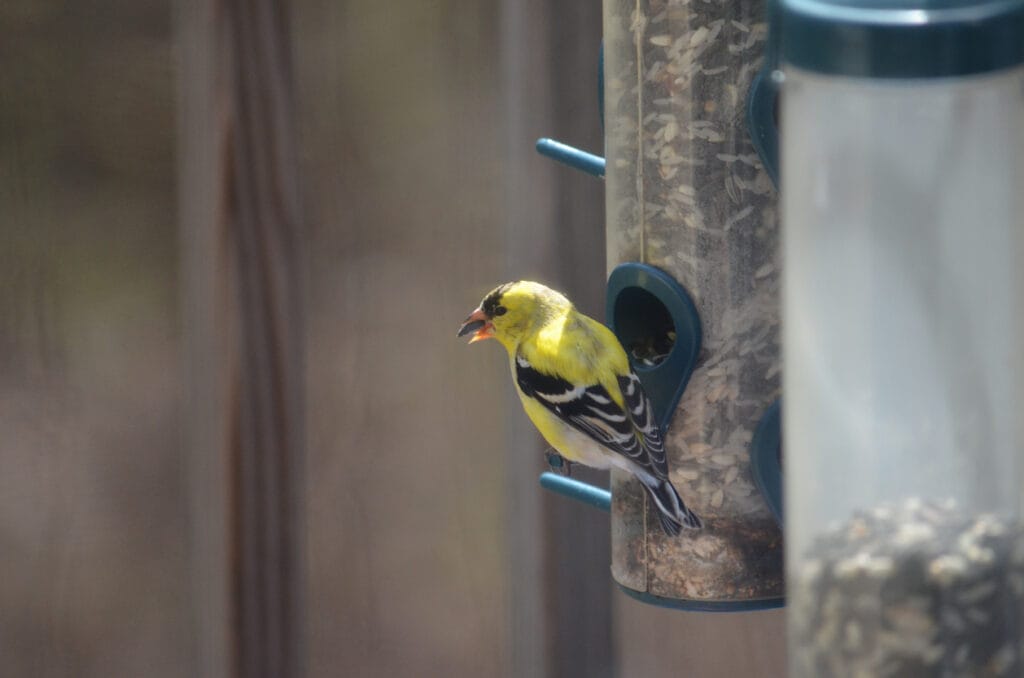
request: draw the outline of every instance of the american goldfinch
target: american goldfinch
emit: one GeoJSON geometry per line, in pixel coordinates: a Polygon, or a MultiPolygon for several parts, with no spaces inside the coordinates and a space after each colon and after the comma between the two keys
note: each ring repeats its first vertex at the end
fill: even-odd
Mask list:
{"type": "Polygon", "coordinates": [[[664,443],[648,399],[618,339],[608,328],[577,311],[567,297],[536,282],[520,281],[501,285],[488,294],[463,323],[457,337],[473,333],[469,343],[494,338],[504,346],[509,355],[512,374],[525,412],[549,444],[566,459],[600,469],[615,467],[629,472],[641,482],[656,507],[665,533],[676,536],[682,527],[701,528],[701,520],[687,508],[670,482],[664,443]]]}

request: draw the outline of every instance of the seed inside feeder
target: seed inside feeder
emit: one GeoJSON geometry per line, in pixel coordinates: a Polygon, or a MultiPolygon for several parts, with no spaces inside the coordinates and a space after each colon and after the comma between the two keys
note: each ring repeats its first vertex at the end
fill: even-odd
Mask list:
{"type": "Polygon", "coordinates": [[[648,367],[655,367],[664,361],[668,356],[675,342],[676,334],[673,330],[664,330],[651,336],[644,337],[631,343],[629,347],[630,354],[636,363],[648,367]]]}
{"type": "Polygon", "coordinates": [[[855,514],[846,524],[835,526],[814,543],[791,577],[795,636],[793,640],[794,676],[1020,676],[1024,667],[1024,624],[1024,529],[1018,524],[990,514],[963,515],[956,505],[909,499],[898,505],[888,505],[855,514]]]}

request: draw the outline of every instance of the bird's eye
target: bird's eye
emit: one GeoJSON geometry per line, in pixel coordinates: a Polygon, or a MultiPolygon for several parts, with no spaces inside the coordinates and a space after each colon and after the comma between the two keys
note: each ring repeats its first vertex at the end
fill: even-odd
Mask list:
{"type": "Polygon", "coordinates": [[[507,309],[503,306],[499,306],[495,308],[494,313],[495,316],[499,316],[504,315],[507,311],[507,309]]]}

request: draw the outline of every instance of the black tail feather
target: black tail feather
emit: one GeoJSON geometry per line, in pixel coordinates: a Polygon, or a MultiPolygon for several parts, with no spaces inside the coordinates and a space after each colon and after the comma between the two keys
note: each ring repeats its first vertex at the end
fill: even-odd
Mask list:
{"type": "Polygon", "coordinates": [[[699,529],[703,526],[700,518],[689,509],[685,505],[672,484],[667,480],[658,480],[651,484],[642,482],[658,511],[659,517],[663,530],[670,536],[677,536],[683,528],[694,529],[699,529]]]}

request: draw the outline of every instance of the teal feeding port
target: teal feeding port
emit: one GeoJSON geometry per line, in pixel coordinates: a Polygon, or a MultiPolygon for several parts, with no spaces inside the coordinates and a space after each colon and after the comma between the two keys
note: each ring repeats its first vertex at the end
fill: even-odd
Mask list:
{"type": "Polygon", "coordinates": [[[608,280],[606,310],[609,327],[614,331],[630,357],[631,363],[652,403],[656,419],[664,431],[684,391],[699,355],[701,344],[701,326],[697,309],[686,291],[667,274],[653,267],[637,263],[624,263],[615,268],[608,280]]]}
{"type": "Polygon", "coordinates": [[[768,35],[764,50],[764,59],[760,70],[754,77],[747,95],[746,109],[747,123],[750,138],[762,164],[777,188],[779,184],[779,139],[778,130],[779,96],[782,79],[779,69],[779,54],[780,36],[778,12],[779,0],[767,0],[768,35]]]}
{"type": "Polygon", "coordinates": [[[750,447],[752,477],[778,523],[782,527],[783,519],[782,469],[781,401],[776,401],[768,409],[755,431],[750,447]]]}

